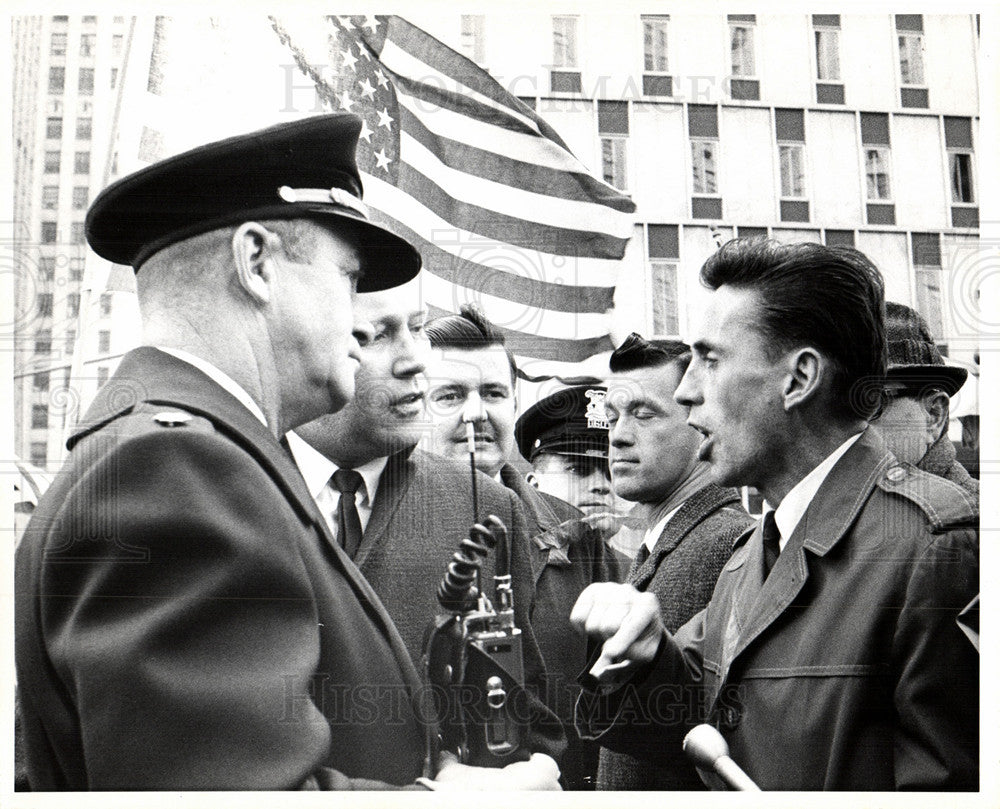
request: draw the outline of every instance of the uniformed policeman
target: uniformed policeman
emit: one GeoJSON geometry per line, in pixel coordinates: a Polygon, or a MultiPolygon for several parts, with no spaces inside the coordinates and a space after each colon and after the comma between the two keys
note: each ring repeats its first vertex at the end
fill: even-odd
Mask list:
{"type": "Polygon", "coordinates": [[[608,424],[604,409],[605,387],[597,385],[585,385],[566,388],[541,399],[518,418],[515,425],[515,439],[520,453],[532,466],[532,471],[526,479],[539,490],[564,500],[588,515],[613,512],[615,507],[608,464],[608,424]]]}
{"type": "MultiPolygon", "coordinates": [[[[112,184],[94,201],[86,220],[87,240],[100,257],[136,268],[144,345],[126,355],[69,440],[68,463],[37,508],[16,556],[16,661],[31,786],[37,790],[396,789],[424,776],[424,725],[417,701],[421,686],[398,633],[373,592],[336,543],[278,436],[306,421],[339,408],[352,396],[360,343],[372,330],[352,318],[352,292],[385,289],[415,276],[421,257],[410,244],[368,220],[354,154],[362,121],[353,115],[324,115],[213,143],[158,163],[112,184]]],[[[554,765],[532,761],[491,772],[450,762],[426,786],[437,788],[458,781],[470,788],[554,786],[554,765]]]]}
{"type": "Polygon", "coordinates": [[[962,487],[895,460],[868,422],[879,405],[886,364],[883,282],[878,270],[858,251],[804,243],[790,245],[764,240],[735,240],[722,247],[701,269],[701,281],[712,291],[689,340],[694,355],[674,397],[689,408],[688,422],[703,434],[698,456],[709,463],[717,484],[756,486],[768,503],[763,520],[739,540],[707,607],[673,635],[664,632],[655,598],[622,585],[595,585],[584,592],[574,609],[573,621],[605,643],[591,674],[611,692],[595,693],[578,704],[577,726],[609,747],[653,760],[665,746],[678,745],[690,725],[706,719],[722,732],[734,761],[763,789],[891,790],[896,789],[976,790],[978,786],[978,656],[955,620],[978,591],[978,507],[962,487]]]}
{"type": "Polygon", "coordinates": [[[914,465],[923,470],[952,480],[978,498],[979,484],[956,459],[956,449],[949,437],[950,400],[965,383],[968,373],[965,368],[946,364],[933,340],[926,322],[918,312],[903,304],[887,302],[888,368],[885,389],[886,401],[874,424],[878,427],[890,451],[900,460],[914,465]]]}

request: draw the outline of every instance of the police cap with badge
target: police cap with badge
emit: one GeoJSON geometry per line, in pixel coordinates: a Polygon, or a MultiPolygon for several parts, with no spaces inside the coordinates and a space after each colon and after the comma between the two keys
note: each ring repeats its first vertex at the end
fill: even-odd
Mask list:
{"type": "Polygon", "coordinates": [[[96,254],[114,263],[132,266],[137,272],[151,255],[169,245],[215,229],[252,220],[304,218],[348,229],[357,240],[364,275],[358,283],[358,292],[375,291],[398,285],[415,276],[421,267],[420,255],[410,243],[369,219],[355,156],[362,119],[350,114],[329,114],[290,122],[204,145],[149,166],[110,185],[96,197],[86,217],[86,237],[96,254]]]}
{"type": "Polygon", "coordinates": [[[921,315],[910,307],[894,302],[886,302],[886,332],[888,347],[888,367],[886,377],[886,390],[904,395],[919,396],[922,392],[935,388],[941,389],[950,397],[955,395],[965,382],[968,374],[966,369],[946,364],[929,331],[927,324],[921,315]]]}
{"type": "Polygon", "coordinates": [[[608,423],[604,409],[606,387],[594,385],[584,385],[564,389],[542,399],[522,414],[515,424],[515,436],[518,448],[523,457],[531,463],[541,453],[586,457],[608,460],[608,423]]]}

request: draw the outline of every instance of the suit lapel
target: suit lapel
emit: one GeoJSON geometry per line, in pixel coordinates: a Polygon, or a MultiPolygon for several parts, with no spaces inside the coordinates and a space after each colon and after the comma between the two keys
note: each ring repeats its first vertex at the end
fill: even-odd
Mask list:
{"type": "Polygon", "coordinates": [[[416,473],[416,465],[410,459],[412,449],[391,455],[381,476],[372,506],[372,511],[354,561],[360,569],[374,549],[385,542],[387,529],[393,516],[397,512],[412,484],[416,473]]]}
{"type": "Polygon", "coordinates": [[[794,601],[810,576],[806,550],[814,557],[824,557],[847,533],[891,460],[880,438],[870,427],[835,465],[813,499],[776,562],[767,580],[763,581],[763,547],[759,522],[749,541],[746,566],[733,598],[730,619],[739,629],[738,636],[732,639],[732,654],[723,654],[724,668],[747,649],[794,601]]]}

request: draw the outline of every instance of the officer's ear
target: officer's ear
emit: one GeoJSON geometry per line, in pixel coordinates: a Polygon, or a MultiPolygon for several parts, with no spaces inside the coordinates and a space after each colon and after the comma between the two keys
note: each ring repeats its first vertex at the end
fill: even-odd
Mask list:
{"type": "Polygon", "coordinates": [[[525,479],[528,484],[534,488],[538,490],[539,486],[537,478],[533,472],[526,473],[525,479]]]}
{"type": "Polygon", "coordinates": [[[245,222],[235,229],[232,239],[232,250],[238,283],[259,306],[270,303],[276,268],[274,260],[276,255],[282,248],[280,237],[257,222],[245,222]]]}
{"type": "Polygon", "coordinates": [[[929,444],[937,440],[947,430],[950,413],[950,399],[944,391],[938,390],[932,390],[921,396],[921,404],[926,416],[926,425],[927,437],[929,444]]]}
{"type": "Polygon", "coordinates": [[[784,407],[786,411],[802,405],[817,395],[825,379],[831,370],[825,357],[812,347],[807,346],[793,350],[786,355],[787,369],[783,391],[784,407]]]}

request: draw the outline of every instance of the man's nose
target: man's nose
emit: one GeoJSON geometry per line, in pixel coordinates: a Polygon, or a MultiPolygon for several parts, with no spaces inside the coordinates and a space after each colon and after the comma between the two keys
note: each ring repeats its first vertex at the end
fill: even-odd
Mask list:
{"type": "Polygon", "coordinates": [[[586,481],[587,490],[592,493],[602,495],[606,495],[610,493],[610,480],[600,468],[594,468],[590,473],[586,481]]]}
{"type": "Polygon", "coordinates": [[[481,397],[477,391],[471,391],[468,396],[462,408],[462,422],[473,422],[485,420],[486,416],[481,397]]]}
{"type": "Polygon", "coordinates": [[[694,375],[690,365],[681,379],[673,395],[674,400],[679,404],[686,407],[690,407],[695,404],[699,404],[700,400],[694,375]]]}

